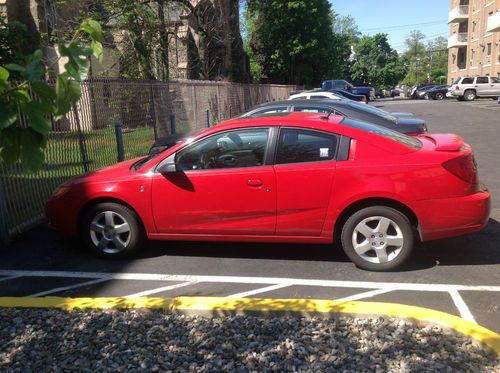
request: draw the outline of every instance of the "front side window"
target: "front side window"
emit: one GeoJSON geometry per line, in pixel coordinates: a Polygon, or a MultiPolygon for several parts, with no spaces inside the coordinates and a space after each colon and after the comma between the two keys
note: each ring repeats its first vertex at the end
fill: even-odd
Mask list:
{"type": "Polygon", "coordinates": [[[315,131],[299,129],[281,129],[278,142],[278,148],[276,160],[276,164],[302,163],[307,162],[328,161],[334,159],[336,152],[338,139],[336,135],[315,131]]]}
{"type": "Polygon", "coordinates": [[[214,135],[200,141],[177,153],[175,158],[175,162],[178,168],[183,171],[213,169],[220,169],[242,167],[254,167],[263,165],[268,139],[269,130],[264,128],[250,129],[229,131],[214,135]]]}
{"type": "Polygon", "coordinates": [[[494,83],[500,83],[500,78],[495,77],[491,77],[491,82],[494,83]]]}

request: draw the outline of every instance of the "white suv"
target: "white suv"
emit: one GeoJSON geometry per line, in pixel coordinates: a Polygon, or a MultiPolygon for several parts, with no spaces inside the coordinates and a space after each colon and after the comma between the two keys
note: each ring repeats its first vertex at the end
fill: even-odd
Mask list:
{"type": "Polygon", "coordinates": [[[344,100],[344,97],[341,96],[331,92],[321,91],[306,91],[291,95],[288,99],[289,100],[302,99],[325,99],[340,100],[344,100]]]}
{"type": "Polygon", "coordinates": [[[452,95],[460,101],[466,100],[467,101],[472,101],[477,97],[488,97],[495,98],[500,96],[500,78],[487,76],[477,76],[475,77],[460,77],[456,79],[450,89],[452,95]]]}

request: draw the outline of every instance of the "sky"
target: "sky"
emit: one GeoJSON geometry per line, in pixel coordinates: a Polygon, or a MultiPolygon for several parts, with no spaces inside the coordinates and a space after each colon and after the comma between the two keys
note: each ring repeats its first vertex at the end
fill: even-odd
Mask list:
{"type": "Polygon", "coordinates": [[[337,13],[343,16],[351,15],[355,20],[358,27],[362,34],[372,35],[380,32],[388,34],[388,40],[392,47],[400,52],[405,51],[405,46],[404,42],[406,38],[412,30],[420,30],[426,37],[425,42],[432,40],[438,36],[442,36],[447,37],[449,28],[447,22],[450,9],[450,0],[348,0],[330,0],[333,10],[337,13]]]}

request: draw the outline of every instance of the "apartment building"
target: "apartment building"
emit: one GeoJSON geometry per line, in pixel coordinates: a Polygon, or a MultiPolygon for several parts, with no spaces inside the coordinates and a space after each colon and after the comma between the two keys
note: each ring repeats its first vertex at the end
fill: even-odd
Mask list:
{"type": "Polygon", "coordinates": [[[448,62],[448,82],[450,83],[460,76],[474,76],[479,75],[500,77],[500,0],[451,0],[451,9],[449,15],[450,34],[448,40],[449,57],[448,62]]]}

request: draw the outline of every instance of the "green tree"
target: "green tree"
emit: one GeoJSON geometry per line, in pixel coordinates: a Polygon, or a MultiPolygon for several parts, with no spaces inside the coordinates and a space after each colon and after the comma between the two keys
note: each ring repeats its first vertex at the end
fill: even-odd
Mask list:
{"type": "Polygon", "coordinates": [[[448,70],[448,58],[447,39],[444,37],[440,36],[429,42],[427,46],[427,53],[429,57],[429,71],[431,81],[434,82],[441,83],[446,82],[447,78],[448,70]]]}
{"type": "Polygon", "coordinates": [[[45,83],[44,79],[47,73],[45,66],[42,62],[42,51],[38,49],[28,57],[25,64],[10,63],[0,67],[0,158],[9,164],[21,159],[27,168],[34,170],[39,169],[44,160],[44,151],[47,141],[47,137],[51,127],[51,117],[57,120],[62,118],[71,109],[71,105],[79,99],[81,95],[80,82],[87,77],[90,66],[90,56],[93,55],[102,62],[102,33],[100,23],[87,18],[80,26],[68,44],[59,43],[59,50],[61,57],[66,59],[65,72],[57,75],[55,88],[45,83]],[[21,82],[9,81],[12,72],[18,73],[21,78],[21,82]],[[28,127],[21,126],[21,115],[27,118],[28,127]]]}
{"type": "Polygon", "coordinates": [[[249,17],[253,17],[254,27],[250,36],[250,46],[255,56],[255,62],[261,66],[263,75],[273,81],[284,83],[312,85],[317,85],[324,79],[331,77],[334,64],[335,43],[332,27],[332,14],[329,2],[325,0],[297,0],[293,1],[265,0],[249,0],[248,5],[249,17]]]}
{"type": "Polygon", "coordinates": [[[414,85],[427,81],[428,65],[429,63],[427,49],[424,43],[425,35],[418,30],[413,30],[405,41],[407,50],[404,55],[408,64],[408,71],[404,80],[405,84],[414,85]]]}
{"type": "Polygon", "coordinates": [[[351,68],[351,76],[353,81],[362,84],[370,84],[379,88],[390,89],[402,80],[406,74],[406,69],[403,59],[399,57],[397,51],[391,48],[388,42],[386,34],[379,33],[373,36],[363,36],[355,46],[355,55],[353,64],[351,68]]]}
{"type": "Polygon", "coordinates": [[[332,27],[334,35],[333,49],[332,56],[334,60],[333,63],[333,69],[331,78],[336,79],[341,79],[345,78],[351,81],[350,71],[352,63],[352,49],[359,41],[361,34],[352,16],[342,16],[332,11],[332,27]]]}

